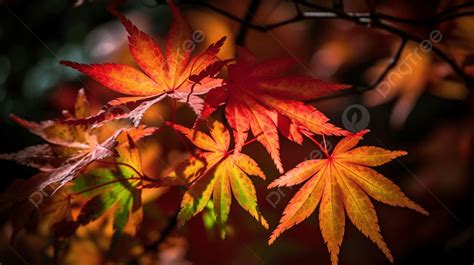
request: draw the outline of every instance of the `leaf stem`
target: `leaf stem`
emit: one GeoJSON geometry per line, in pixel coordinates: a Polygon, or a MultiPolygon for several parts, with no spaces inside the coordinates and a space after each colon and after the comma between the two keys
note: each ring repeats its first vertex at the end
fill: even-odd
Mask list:
{"type": "Polygon", "coordinates": [[[314,143],[318,146],[321,151],[325,154],[327,158],[330,158],[331,157],[328,152],[326,148],[324,147],[308,133],[303,131],[303,134],[307,137],[314,143]]]}
{"type": "MultiPolygon", "coordinates": [[[[420,43],[425,40],[403,30],[395,26],[390,22],[414,25],[435,25],[467,16],[473,16],[474,12],[460,10],[464,8],[468,9],[474,7],[474,3],[472,2],[451,6],[429,18],[417,19],[409,19],[396,17],[380,12],[375,11],[374,7],[369,7],[371,13],[356,13],[346,12],[342,9],[336,8],[330,8],[305,0],[293,0],[294,5],[297,12],[294,16],[285,20],[265,25],[255,24],[249,19],[243,19],[224,10],[202,1],[193,1],[188,4],[200,6],[221,14],[232,20],[242,24],[241,30],[253,29],[262,32],[267,32],[279,27],[281,27],[299,21],[310,19],[329,19],[327,18],[339,19],[353,22],[358,25],[384,30],[392,34],[408,40],[420,43]],[[308,9],[317,11],[315,12],[301,12],[300,6],[306,7],[308,9]]],[[[442,60],[449,64],[455,73],[469,85],[473,83],[474,79],[465,73],[463,69],[444,51],[437,47],[433,46],[433,52],[442,60]]],[[[358,94],[358,91],[354,89],[351,93],[345,92],[333,97],[344,96],[348,94],[358,94]]],[[[366,87],[363,91],[367,91],[366,87]]]]}
{"type": "Polygon", "coordinates": [[[68,195],[68,198],[70,198],[77,195],[91,191],[102,187],[108,185],[118,182],[124,181],[135,180],[143,180],[140,178],[125,178],[121,179],[117,179],[100,184],[83,190],[78,192],[72,193],[68,195]]]}
{"type": "Polygon", "coordinates": [[[120,165],[125,166],[131,169],[139,176],[140,176],[140,179],[152,182],[157,182],[158,180],[153,179],[149,177],[144,174],[140,173],[136,168],[131,165],[126,163],[120,162],[114,161],[116,162],[106,161],[97,161],[95,162],[106,164],[116,165],[120,165]]]}
{"type": "Polygon", "coordinates": [[[249,5],[247,11],[243,20],[246,23],[242,23],[239,31],[234,42],[238,45],[244,46],[245,44],[245,39],[247,31],[248,31],[249,25],[252,21],[252,19],[256,13],[258,9],[261,2],[260,0],[252,0],[249,5]]]}
{"type": "Polygon", "coordinates": [[[172,119],[173,123],[176,123],[176,119],[177,105],[177,99],[173,99],[172,114],[172,119]]]}
{"type": "MultiPolygon", "coordinates": [[[[252,143],[258,140],[258,138],[256,137],[250,140],[245,142],[242,146],[243,147],[252,143]]],[[[232,150],[227,151],[227,155],[228,155],[234,152],[235,148],[234,149],[230,149],[232,150]]]]}

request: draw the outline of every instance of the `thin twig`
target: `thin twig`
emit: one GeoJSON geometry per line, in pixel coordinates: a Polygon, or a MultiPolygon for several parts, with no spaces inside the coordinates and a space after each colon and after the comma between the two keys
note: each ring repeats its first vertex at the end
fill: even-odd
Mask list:
{"type": "MultiPolygon", "coordinates": [[[[406,32],[384,22],[384,20],[388,22],[396,22],[416,25],[419,24],[434,25],[466,16],[474,15],[474,12],[465,12],[455,13],[464,8],[474,7],[474,2],[466,3],[446,8],[446,9],[435,15],[430,18],[420,19],[408,19],[395,17],[390,15],[378,12],[368,13],[349,13],[339,10],[322,6],[314,3],[301,0],[294,0],[297,15],[282,21],[266,25],[256,25],[247,20],[244,20],[224,10],[204,2],[192,2],[192,4],[210,9],[242,24],[242,27],[249,28],[259,31],[264,32],[296,22],[308,19],[341,19],[353,22],[358,25],[381,29],[407,40],[421,43],[424,39],[406,32]],[[316,10],[323,12],[301,12],[299,5],[316,10]]],[[[468,84],[474,81],[467,75],[463,71],[452,58],[439,48],[433,46],[432,50],[438,57],[448,63],[455,73],[468,84]]],[[[358,93],[348,90],[342,94],[351,93],[358,93]]],[[[367,91],[365,88],[363,91],[367,91]]]]}
{"type": "Polygon", "coordinates": [[[255,24],[240,18],[223,9],[211,5],[205,2],[195,2],[185,3],[207,8],[214,11],[249,28],[259,31],[264,32],[292,23],[308,19],[321,19],[351,17],[356,17],[363,21],[369,22],[370,19],[377,19],[413,25],[419,24],[434,25],[465,16],[471,16],[472,12],[468,11],[455,14],[452,13],[462,8],[474,7],[474,2],[462,4],[451,9],[450,12],[441,12],[431,17],[418,19],[402,18],[379,12],[353,13],[347,12],[343,12],[337,9],[329,8],[304,1],[295,0],[295,9],[298,11],[296,15],[290,18],[275,23],[263,25],[255,24]],[[315,9],[323,10],[327,12],[301,12],[300,9],[299,4],[315,9]]]}
{"type": "Polygon", "coordinates": [[[127,182],[131,180],[143,180],[140,178],[122,178],[118,179],[114,179],[114,180],[99,184],[95,186],[73,193],[69,194],[68,195],[67,199],[71,198],[71,197],[85,193],[105,186],[119,182],[127,182]]]}
{"type": "Polygon", "coordinates": [[[384,80],[387,75],[397,64],[406,45],[408,41],[406,38],[402,38],[401,41],[400,45],[395,54],[390,60],[387,66],[383,72],[382,73],[366,90],[370,90],[375,88],[379,86],[380,83],[384,80]]]}
{"type": "MultiPolygon", "coordinates": [[[[469,77],[457,64],[454,60],[443,51],[439,48],[435,47],[437,46],[432,45],[432,51],[441,59],[450,65],[450,66],[457,75],[463,79],[466,83],[471,83],[473,79],[469,77]]],[[[379,28],[395,34],[401,37],[419,43],[423,43],[424,39],[408,33],[401,30],[397,28],[386,25],[381,23],[377,27],[379,28]]]]}
{"type": "Polygon", "coordinates": [[[243,20],[247,22],[242,24],[238,34],[237,35],[235,42],[238,45],[244,45],[245,43],[245,37],[249,26],[254,15],[257,11],[260,4],[260,0],[252,0],[248,7],[247,11],[243,20]]]}
{"type": "Polygon", "coordinates": [[[117,161],[114,162],[102,160],[99,160],[94,162],[99,163],[114,165],[119,165],[127,167],[131,169],[143,180],[151,182],[157,182],[160,180],[153,179],[149,177],[144,174],[139,172],[136,168],[129,164],[121,162],[117,162],[117,161]]]}
{"type": "MultiPolygon", "coordinates": [[[[384,30],[395,35],[397,35],[402,38],[420,43],[424,41],[424,39],[411,34],[392,26],[386,24],[379,20],[380,18],[374,15],[373,17],[377,18],[376,22],[371,19],[367,20],[360,18],[351,16],[347,13],[341,12],[315,4],[302,1],[297,1],[302,5],[324,11],[336,13],[340,18],[346,20],[354,22],[355,24],[367,26],[384,30]]],[[[440,49],[433,45],[432,51],[449,64],[455,73],[460,77],[467,83],[472,82],[472,79],[464,73],[464,72],[456,63],[456,62],[440,49]]]]}
{"type": "Polygon", "coordinates": [[[323,152],[328,159],[331,157],[328,152],[326,148],[324,147],[308,133],[304,131],[302,131],[303,134],[315,144],[317,145],[319,149],[323,152]]]}
{"type": "Polygon", "coordinates": [[[179,212],[179,208],[173,215],[169,217],[166,225],[162,230],[160,234],[159,238],[151,242],[144,247],[144,253],[156,251],[158,247],[162,244],[175,229],[178,223],[177,221],[177,217],[179,212]]]}
{"type": "Polygon", "coordinates": [[[341,92],[335,93],[312,100],[306,102],[308,103],[312,103],[344,96],[359,94],[369,91],[378,87],[388,74],[397,64],[406,45],[408,41],[406,38],[402,38],[400,45],[396,52],[390,60],[388,64],[385,69],[370,86],[356,87],[352,89],[342,90],[341,92]]]}

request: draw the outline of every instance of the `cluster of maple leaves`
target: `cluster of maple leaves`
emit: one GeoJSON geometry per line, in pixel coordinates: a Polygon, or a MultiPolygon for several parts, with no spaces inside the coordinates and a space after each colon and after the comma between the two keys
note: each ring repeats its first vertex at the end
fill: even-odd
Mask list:
{"type": "Polygon", "coordinates": [[[169,2],[173,17],[163,51],[154,39],[136,27],[114,8],[110,10],[122,23],[128,33],[130,51],[141,71],[127,65],[110,63],[89,65],[66,61],[60,62],[89,76],[106,87],[126,95],[110,102],[98,113],[92,114],[83,90],[79,90],[73,115],[65,110],[61,119],[36,123],[12,116],[13,120],[45,140],[45,144],[31,146],[17,153],[0,155],[1,159],[9,159],[38,169],[39,173],[26,181],[16,180],[2,197],[3,208],[10,210],[15,235],[36,220],[37,210],[31,202],[32,195],[39,191],[48,193],[47,200],[39,205],[40,218],[51,218],[51,232],[55,238],[70,237],[77,228],[99,218],[113,208],[113,233],[111,248],[124,232],[134,235],[142,220],[141,189],[169,186],[186,186],[177,222],[181,226],[211,204],[217,224],[223,238],[233,196],[236,202],[268,230],[269,225],[259,210],[255,188],[249,175],[266,179],[265,174],[250,156],[241,152],[244,146],[256,140],[264,146],[280,173],[285,173],[280,157],[279,134],[300,145],[306,136],[325,152],[326,158],[304,161],[272,182],[267,188],[303,185],[286,207],[280,222],[271,235],[269,244],[273,243],[281,233],[309,217],[319,205],[319,219],[321,232],[334,264],[338,263],[339,249],[343,239],[346,213],[354,225],[380,248],[391,262],[393,258],[381,235],[376,213],[369,197],[389,205],[406,207],[427,215],[425,210],[406,197],[394,183],[370,168],[384,164],[407,153],[400,151],[390,151],[373,146],[355,147],[368,131],[352,134],[330,123],[328,118],[314,107],[303,102],[349,87],[345,85],[326,83],[311,77],[282,75],[295,64],[292,59],[282,58],[258,62],[255,56],[242,46],[236,50],[236,59],[222,60],[217,55],[225,40],[225,36],[199,54],[193,56],[182,45],[192,34],[191,29],[175,5],[169,2]],[[151,106],[166,97],[186,103],[196,112],[197,117],[193,129],[171,122],[165,124],[184,136],[197,147],[190,157],[167,176],[160,179],[152,179],[146,176],[141,167],[140,153],[135,143],[146,136],[158,133],[161,129],[140,125],[141,117],[151,106]],[[335,147],[332,154],[313,137],[331,135],[344,137],[335,147]],[[72,216],[70,202],[76,195],[89,198],[77,216],[72,216]],[[211,119],[211,115],[220,107],[225,108],[225,117],[231,131],[221,122],[211,119]],[[228,68],[227,79],[218,78],[223,66],[228,68]],[[209,134],[197,129],[208,123],[209,134]],[[247,140],[250,131],[254,140],[247,140]]]}

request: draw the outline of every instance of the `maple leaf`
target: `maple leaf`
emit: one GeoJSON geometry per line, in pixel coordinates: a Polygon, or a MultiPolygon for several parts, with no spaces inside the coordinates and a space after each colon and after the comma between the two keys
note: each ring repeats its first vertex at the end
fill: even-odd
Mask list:
{"type": "Polygon", "coordinates": [[[212,194],[212,199],[217,223],[221,229],[221,236],[225,238],[225,233],[224,226],[228,218],[232,199],[231,191],[240,206],[248,212],[255,218],[266,228],[268,228],[268,223],[261,214],[258,207],[255,187],[247,175],[253,175],[265,179],[264,174],[253,159],[242,153],[235,153],[229,152],[230,140],[230,136],[229,132],[221,122],[214,121],[210,130],[210,136],[202,132],[191,129],[175,124],[170,124],[174,129],[180,132],[188,138],[194,145],[204,151],[194,155],[187,161],[177,168],[175,172],[170,175],[170,178],[188,187],[181,203],[181,209],[178,215],[178,224],[182,225],[205,208],[208,204],[212,194]]]}
{"type": "MultiPolygon", "coordinates": [[[[200,113],[202,106],[202,99],[197,96],[207,93],[211,89],[221,85],[222,80],[214,76],[224,65],[215,63],[220,61],[217,54],[224,43],[225,37],[210,46],[203,52],[191,58],[191,50],[186,47],[186,43],[192,40],[192,30],[173,2],[169,0],[169,4],[173,17],[166,40],[166,49],[162,51],[158,42],[144,32],[140,30],[129,20],[114,8],[110,8],[110,12],[118,17],[128,33],[130,51],[137,65],[141,68],[143,72],[127,65],[111,63],[86,65],[68,61],[61,61],[60,63],[75,69],[91,77],[109,89],[132,96],[119,98],[109,103],[113,105],[117,105],[133,103],[137,103],[134,110],[124,116],[131,117],[134,123],[138,124],[145,111],[155,103],[163,99],[166,95],[189,104],[196,113],[200,113]],[[214,65],[212,75],[208,74],[210,65],[214,65]]],[[[88,119],[95,122],[106,118],[104,110],[99,118],[88,119]]]]}
{"type": "Polygon", "coordinates": [[[76,179],[72,188],[73,194],[81,194],[92,198],[85,203],[75,221],[62,223],[62,230],[57,236],[68,236],[74,232],[77,227],[86,225],[90,222],[95,220],[106,214],[109,210],[113,209],[113,232],[110,249],[113,250],[118,241],[125,232],[134,237],[141,223],[143,217],[142,200],[142,191],[138,186],[142,185],[142,171],[140,153],[132,138],[127,134],[128,144],[117,147],[118,156],[116,160],[119,163],[117,169],[103,168],[96,168],[76,179]]]}
{"type": "Polygon", "coordinates": [[[51,145],[45,144],[40,144],[38,145],[30,146],[16,153],[12,153],[0,154],[0,159],[7,160],[12,160],[17,162],[17,163],[36,168],[42,171],[49,171],[55,168],[53,164],[54,158],[53,151],[50,146],[51,145]]]}
{"type": "Polygon", "coordinates": [[[286,207],[278,226],[273,232],[269,240],[269,244],[273,243],[282,232],[303,221],[315,211],[316,207],[320,204],[319,219],[321,232],[331,255],[332,264],[338,264],[339,249],[343,239],[346,213],[353,224],[378,246],[390,261],[393,262],[393,258],[380,233],[377,216],[369,197],[389,205],[409,208],[428,216],[428,212],[406,197],[396,184],[369,167],[382,165],[400,156],[406,155],[405,151],[389,151],[378,147],[366,146],[354,148],[368,129],[357,134],[345,137],[337,144],[332,154],[326,159],[317,159],[304,161],[270,184],[268,188],[287,186],[293,186],[305,182],[301,189],[297,192],[286,207]]]}
{"type": "MultiPolygon", "coordinates": [[[[9,154],[0,154],[0,159],[14,160],[20,163],[37,168],[42,171],[27,180],[17,180],[3,193],[0,199],[2,207],[0,211],[6,213],[15,225],[11,239],[14,240],[19,232],[37,219],[38,214],[43,215],[45,211],[54,213],[52,224],[56,230],[65,229],[59,221],[68,217],[67,204],[54,203],[57,192],[66,189],[65,184],[75,178],[92,162],[111,156],[115,156],[116,151],[123,153],[123,147],[129,144],[124,132],[135,142],[144,137],[154,133],[159,129],[151,127],[140,126],[136,128],[121,128],[115,131],[114,121],[94,129],[87,126],[67,124],[50,120],[38,123],[27,121],[13,115],[12,119],[20,125],[42,138],[48,143],[27,147],[17,153],[9,154]]],[[[83,89],[78,92],[73,113],[63,112],[67,117],[81,118],[90,116],[90,108],[83,89]]]]}
{"type": "Polygon", "coordinates": [[[250,131],[266,149],[272,158],[278,170],[283,173],[279,150],[278,130],[290,140],[301,144],[303,139],[301,130],[308,130],[314,133],[329,135],[344,135],[348,132],[329,123],[328,118],[314,107],[302,102],[317,98],[332,92],[350,87],[346,85],[326,83],[308,76],[281,76],[284,72],[294,65],[294,60],[287,58],[273,59],[257,63],[254,55],[244,48],[238,48],[236,63],[230,65],[228,69],[229,76],[222,88],[215,88],[206,98],[202,118],[206,118],[221,104],[226,103],[225,112],[227,120],[232,128],[236,142],[236,152],[240,151],[250,131]]]}
{"type": "MultiPolygon", "coordinates": [[[[36,190],[40,191],[51,185],[58,189],[78,175],[82,169],[94,161],[106,158],[114,155],[114,148],[121,144],[116,140],[122,132],[126,132],[130,134],[135,141],[156,132],[157,128],[141,126],[137,128],[120,128],[114,131],[110,132],[108,125],[104,124],[100,127],[95,129],[91,129],[86,126],[78,125],[73,125],[55,121],[49,120],[38,123],[27,121],[12,114],[12,120],[44,139],[48,143],[46,144],[29,147],[17,153],[11,154],[0,154],[0,159],[14,160],[20,163],[35,167],[47,173],[48,178],[41,178],[41,181],[34,181],[36,184],[36,190]]],[[[83,89],[78,92],[76,100],[74,118],[82,118],[90,115],[90,108],[83,89]]]]}

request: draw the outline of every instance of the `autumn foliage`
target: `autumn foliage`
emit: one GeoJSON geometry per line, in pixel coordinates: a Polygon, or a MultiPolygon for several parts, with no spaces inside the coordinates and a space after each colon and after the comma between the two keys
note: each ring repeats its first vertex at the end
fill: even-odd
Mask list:
{"type": "Polygon", "coordinates": [[[99,113],[91,113],[84,91],[79,91],[73,113],[65,112],[62,118],[35,123],[12,115],[12,120],[45,140],[44,144],[33,146],[14,154],[2,154],[0,158],[7,159],[38,169],[38,173],[26,181],[16,181],[3,196],[3,209],[22,209],[22,214],[12,211],[11,218],[15,226],[13,238],[23,229],[32,225],[36,215],[47,216],[52,237],[59,241],[71,237],[79,227],[84,226],[110,212],[113,216],[113,236],[110,245],[111,250],[124,233],[134,235],[139,228],[143,214],[142,205],[142,190],[164,187],[184,187],[185,191],[177,217],[178,225],[182,225],[205,209],[211,209],[222,238],[226,236],[225,225],[228,219],[232,201],[240,206],[264,228],[273,230],[268,241],[270,245],[286,230],[306,220],[314,211],[318,211],[320,229],[330,254],[332,264],[338,264],[339,250],[343,240],[346,217],[367,237],[376,244],[390,261],[394,259],[380,232],[377,215],[370,198],[389,205],[409,208],[426,215],[427,211],[409,199],[391,180],[372,169],[405,155],[405,151],[390,151],[374,146],[356,147],[368,130],[353,134],[331,123],[327,116],[306,102],[348,88],[348,85],[327,83],[309,76],[284,74],[296,63],[292,58],[279,58],[259,62],[249,50],[239,46],[235,58],[220,59],[217,55],[225,40],[226,35],[199,54],[193,54],[182,46],[193,32],[175,5],[170,1],[173,20],[169,29],[164,49],[150,36],[139,29],[114,8],[109,11],[120,20],[128,33],[130,51],[139,69],[123,64],[86,64],[64,61],[60,64],[76,69],[110,89],[126,95],[108,102],[99,113]],[[147,127],[139,122],[148,108],[167,97],[187,104],[196,114],[194,126],[190,129],[171,120],[163,125],[173,129],[184,143],[194,145],[188,158],[169,174],[160,178],[149,178],[142,169],[140,151],[135,144],[144,137],[161,132],[162,128],[147,127]],[[301,186],[287,206],[276,228],[267,222],[258,205],[254,181],[269,181],[268,189],[279,187],[301,186]],[[305,138],[313,142],[326,155],[324,159],[305,160],[289,171],[283,168],[280,151],[280,136],[301,145],[305,138]],[[243,147],[256,141],[262,144],[281,176],[266,176],[252,156],[243,152],[243,147]],[[47,190],[52,196],[37,209],[29,203],[29,196],[36,191],[47,190]],[[331,153],[326,149],[325,136],[342,137],[331,153]],[[84,198],[79,214],[72,214],[71,205],[78,198],[84,198]],[[212,115],[219,107],[225,110],[225,119],[218,120],[212,115]],[[226,75],[220,73],[226,67],[226,75]]]}

